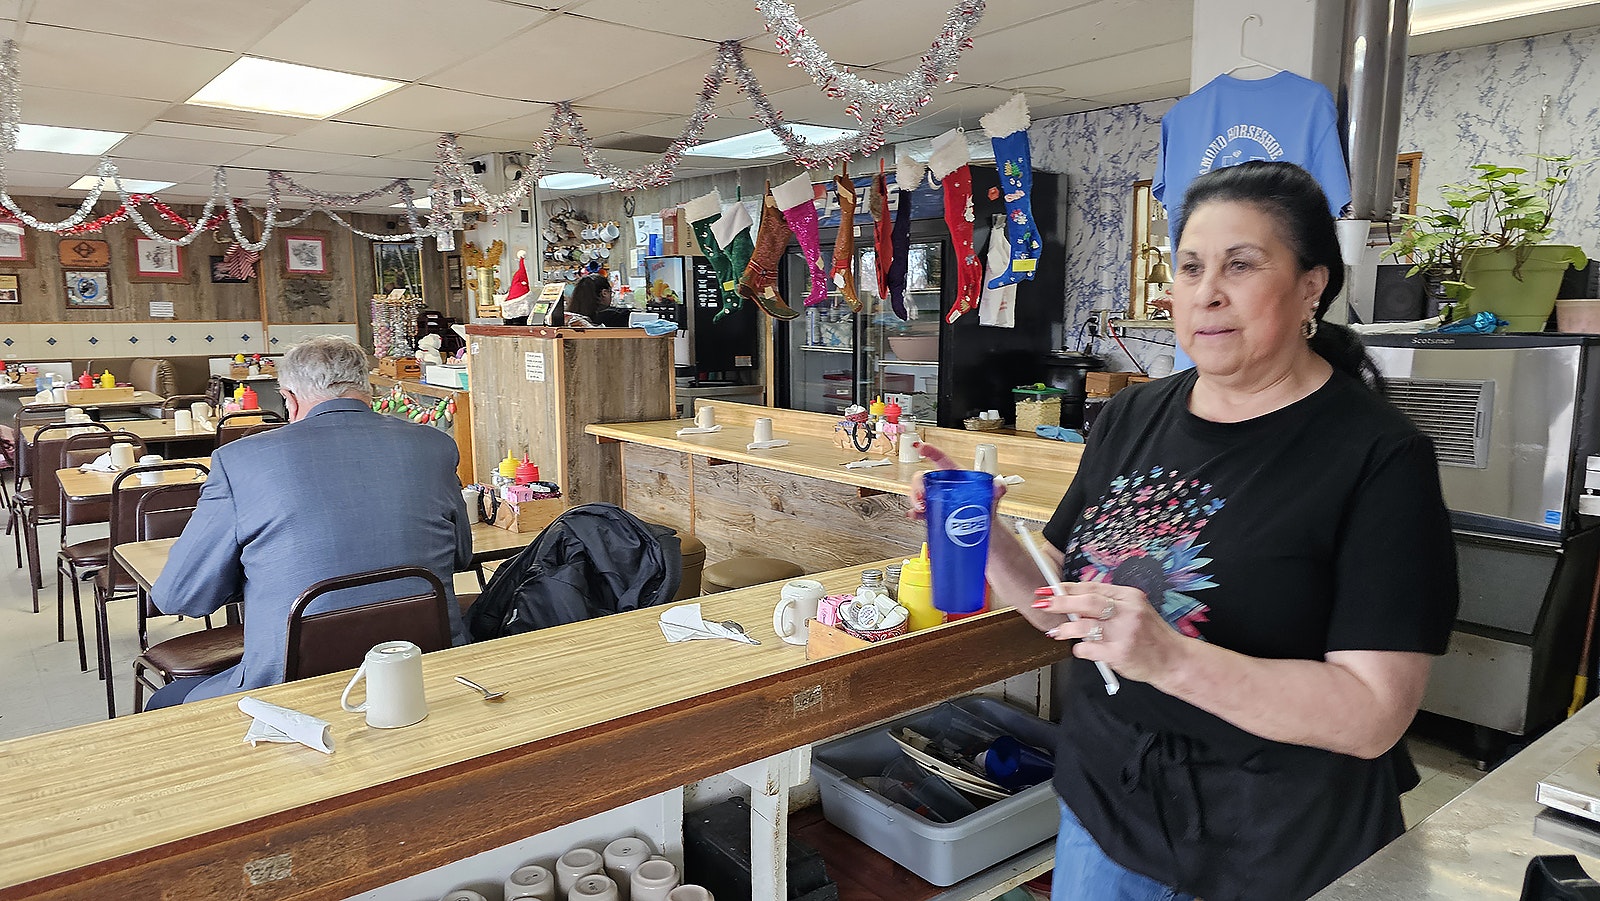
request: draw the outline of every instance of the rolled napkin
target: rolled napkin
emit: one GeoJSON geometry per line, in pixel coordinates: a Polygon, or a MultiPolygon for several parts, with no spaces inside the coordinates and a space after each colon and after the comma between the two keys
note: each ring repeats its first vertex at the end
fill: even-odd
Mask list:
{"type": "Polygon", "coordinates": [[[312,716],[245,696],[238,701],[238,708],[254,719],[243,741],[254,746],[259,742],[300,743],[324,753],[333,754],[334,746],[331,726],[328,722],[312,716]]]}
{"type": "Polygon", "coordinates": [[[708,427],[696,426],[685,427],[677,430],[676,435],[680,437],[682,436],[696,434],[708,434],[721,431],[722,426],[719,424],[708,427]]]}

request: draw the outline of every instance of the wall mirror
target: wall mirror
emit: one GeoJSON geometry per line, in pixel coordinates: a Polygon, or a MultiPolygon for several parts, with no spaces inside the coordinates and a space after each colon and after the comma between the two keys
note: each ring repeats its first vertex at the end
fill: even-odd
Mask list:
{"type": "Polygon", "coordinates": [[[1132,245],[1130,269],[1130,296],[1125,316],[1127,320],[1170,326],[1170,312],[1156,303],[1165,295],[1173,279],[1171,249],[1169,243],[1167,211],[1151,194],[1151,180],[1142,180],[1134,183],[1132,221],[1132,245]]]}

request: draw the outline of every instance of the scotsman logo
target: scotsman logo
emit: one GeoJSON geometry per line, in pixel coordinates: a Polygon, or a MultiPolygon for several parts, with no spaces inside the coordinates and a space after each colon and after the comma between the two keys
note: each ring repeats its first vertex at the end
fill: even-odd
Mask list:
{"type": "Polygon", "coordinates": [[[984,540],[988,533],[990,521],[990,512],[986,507],[968,504],[958,508],[947,515],[944,525],[945,534],[948,540],[960,547],[974,547],[984,540]]]}

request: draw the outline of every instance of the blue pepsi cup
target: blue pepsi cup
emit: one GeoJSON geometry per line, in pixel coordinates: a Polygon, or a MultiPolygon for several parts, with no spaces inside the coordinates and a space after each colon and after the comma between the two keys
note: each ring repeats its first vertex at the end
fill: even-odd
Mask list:
{"type": "Polygon", "coordinates": [[[923,474],[933,601],[935,608],[950,614],[966,614],[982,610],[985,599],[985,571],[994,500],[994,476],[984,472],[967,470],[934,470],[923,474]]]}

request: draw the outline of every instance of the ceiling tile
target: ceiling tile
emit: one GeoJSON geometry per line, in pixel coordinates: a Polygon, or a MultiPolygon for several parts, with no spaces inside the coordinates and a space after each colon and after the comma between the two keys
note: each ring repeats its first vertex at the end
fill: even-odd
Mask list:
{"type": "MultiPolygon", "coordinates": [[[[639,32],[623,26],[575,15],[561,15],[516,36],[514,40],[468,58],[464,63],[425,78],[426,83],[463,90],[488,91],[519,99],[551,102],[574,99],[642,76],[705,52],[707,46],[701,41],[666,35],[641,36],[639,32]],[[532,51],[538,65],[508,68],[508,62],[532,51]],[[647,46],[639,46],[642,37],[647,46]]],[[[698,86],[699,78],[690,83],[698,86]]]]}
{"type": "Polygon", "coordinates": [[[263,146],[284,138],[282,134],[183,123],[158,120],[141,129],[140,134],[144,135],[250,146],[263,146]]]}
{"type": "Polygon", "coordinates": [[[156,136],[134,135],[117,144],[108,154],[115,159],[137,159],[199,164],[213,166],[227,164],[251,150],[247,145],[218,143],[156,136]]]}
{"type": "Polygon", "coordinates": [[[298,173],[312,173],[327,172],[349,164],[352,160],[346,155],[321,153],[274,147],[267,147],[250,150],[233,161],[232,166],[260,169],[276,169],[298,173]]]}
{"type": "Polygon", "coordinates": [[[338,168],[329,170],[331,174],[345,174],[371,176],[388,179],[407,178],[422,182],[415,185],[419,193],[425,190],[425,183],[431,182],[435,169],[431,162],[425,162],[380,158],[353,158],[349,164],[338,168]]]}
{"type": "Polygon", "coordinates": [[[1188,79],[1190,68],[1189,41],[1181,41],[1162,46],[1078,64],[1047,72],[1033,74],[1015,80],[1027,84],[1055,87],[1072,97],[1091,97],[1104,93],[1188,79]]]}
{"type": "Polygon", "coordinates": [[[241,52],[304,4],[305,0],[255,0],[221,3],[216,0],[161,0],[158,14],[147,0],[96,0],[90,13],[82,6],[70,3],[43,3],[36,5],[30,19],[31,23],[61,26],[85,31],[139,38],[171,44],[241,52]]]}
{"type": "Polygon", "coordinates": [[[123,132],[137,132],[168,107],[164,101],[137,99],[35,86],[25,86],[22,91],[22,121],[30,123],[123,132]]]}
{"type": "Polygon", "coordinates": [[[110,95],[176,102],[186,100],[237,58],[231,53],[35,24],[24,31],[20,45],[19,66],[23,84],[110,95]]]}
{"type": "MultiPolygon", "coordinates": [[[[716,49],[708,49],[695,57],[629,83],[581,97],[581,105],[633,111],[653,111],[657,114],[672,114],[686,117],[696,106],[702,82],[716,62],[716,49]]],[[[811,83],[803,71],[787,66],[786,60],[776,54],[747,50],[744,54],[747,63],[756,75],[764,93],[769,94],[811,83]]],[[[731,78],[722,87],[717,99],[720,105],[735,103],[742,96],[731,78]]],[[[684,126],[669,127],[669,134],[677,134],[684,126]]],[[[656,133],[659,125],[649,133],[656,133]]]]}
{"type": "MultiPolygon", "coordinates": [[[[622,110],[611,110],[578,106],[574,108],[580,115],[587,133],[595,138],[633,129],[662,120],[660,114],[622,110]]],[[[473,134],[488,137],[506,138],[522,142],[529,143],[542,136],[549,123],[554,111],[553,107],[540,107],[540,112],[524,117],[505,121],[492,126],[473,130],[473,134]]]]}
{"type": "MultiPolygon", "coordinates": [[[[314,66],[405,81],[415,80],[445,64],[480,56],[485,42],[525,28],[549,14],[531,8],[508,5],[488,0],[452,0],[445,8],[433,0],[309,0],[302,8],[260,40],[249,50],[253,55],[314,66]]],[[[491,85],[476,85],[480,89],[490,89],[491,85]]]]}
{"type": "Polygon", "coordinates": [[[215,167],[213,166],[161,161],[130,159],[116,159],[116,163],[120,177],[131,179],[162,181],[177,183],[189,182],[210,184],[215,167]]]}
{"type": "MultiPolygon", "coordinates": [[[[685,15],[683,0],[591,0],[578,8],[583,15],[635,28],[711,41],[749,38],[765,33],[764,21],[749,0],[695,0],[695,15],[685,15]]],[[[827,9],[845,5],[841,0],[820,0],[805,5],[827,9]]]]}
{"type": "Polygon", "coordinates": [[[313,124],[301,132],[274,142],[274,146],[333,153],[354,154],[364,156],[376,156],[408,148],[426,140],[436,139],[436,135],[428,132],[327,121],[313,124]]]}
{"type": "Polygon", "coordinates": [[[535,113],[538,107],[527,102],[421,85],[410,85],[340,115],[340,121],[377,125],[431,132],[465,132],[535,113]]]}
{"type": "Polygon", "coordinates": [[[14,166],[17,170],[60,174],[80,175],[94,170],[99,162],[95,157],[80,155],[18,150],[13,152],[5,162],[8,174],[14,166]]]}
{"type": "Polygon", "coordinates": [[[314,120],[270,114],[178,103],[171,106],[161,115],[161,119],[168,122],[240,131],[267,133],[278,136],[294,134],[309,126],[314,120]]]}
{"type": "MultiPolygon", "coordinates": [[[[938,37],[945,17],[953,5],[953,0],[893,0],[893,15],[898,27],[883,28],[884,5],[876,2],[855,2],[832,11],[804,16],[804,26],[825,53],[840,66],[871,67],[887,61],[909,61],[913,66],[938,37]]],[[[1049,5],[1015,1],[1004,3],[989,3],[973,34],[975,43],[982,43],[984,35],[1033,19],[1048,11],[1063,11],[1092,4],[1097,0],[1067,0],[1049,5]]],[[[772,49],[769,38],[763,49],[772,49]]]]}
{"type": "Polygon", "coordinates": [[[1102,108],[1133,103],[1139,103],[1185,96],[1189,93],[1189,81],[1186,77],[1168,83],[1112,92],[1088,98],[1097,102],[1097,108],[1102,108]]]}

